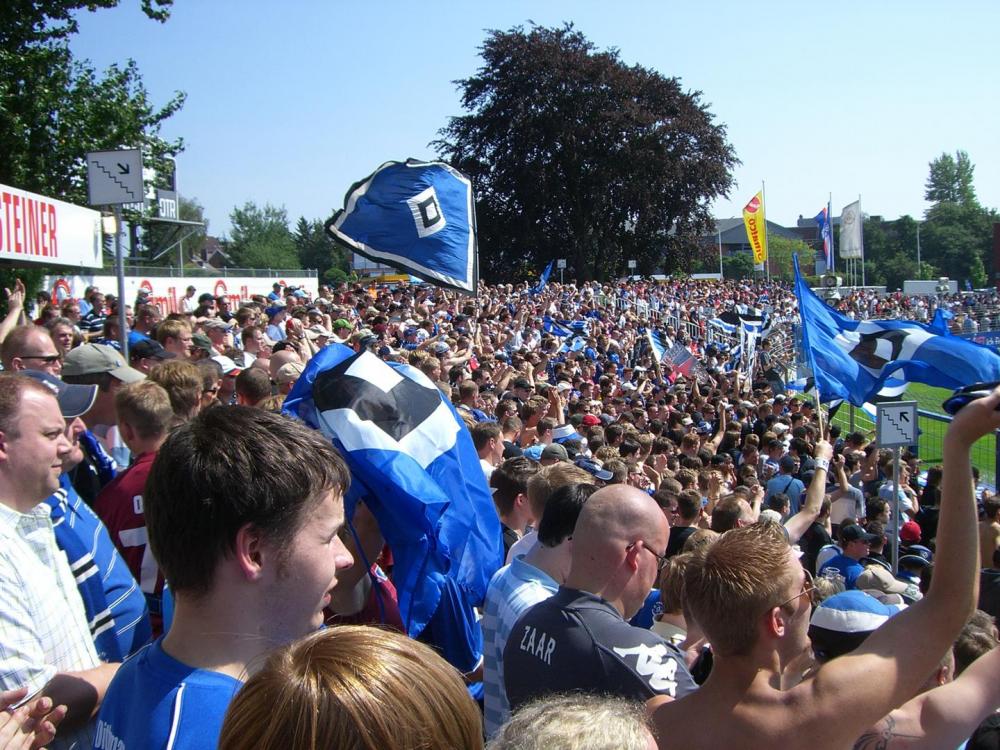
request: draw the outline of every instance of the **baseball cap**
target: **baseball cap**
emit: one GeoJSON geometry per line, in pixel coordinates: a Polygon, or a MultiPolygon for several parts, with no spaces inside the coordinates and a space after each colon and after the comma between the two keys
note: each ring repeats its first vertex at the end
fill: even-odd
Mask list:
{"type": "Polygon", "coordinates": [[[878,536],[867,532],[864,528],[856,524],[852,524],[841,529],[841,538],[845,543],[855,541],[864,541],[869,543],[873,543],[881,540],[878,536]]]}
{"type": "Polygon", "coordinates": [[[600,481],[610,481],[614,475],[609,471],[604,469],[594,461],[583,457],[579,457],[574,461],[575,465],[583,469],[600,481]]]}
{"type": "Polygon", "coordinates": [[[582,417],[581,424],[585,426],[596,426],[600,424],[600,419],[595,415],[591,414],[587,414],[582,417]]]}
{"type": "Polygon", "coordinates": [[[911,520],[904,523],[900,528],[899,537],[901,541],[909,543],[919,543],[921,539],[921,528],[917,522],[911,520]]]}
{"type": "Polygon", "coordinates": [[[346,328],[350,329],[353,328],[353,324],[346,319],[342,318],[338,318],[333,322],[332,327],[334,331],[342,328],[346,328]]]}
{"type": "Polygon", "coordinates": [[[780,469],[784,471],[794,471],[796,467],[796,461],[794,457],[790,455],[785,455],[780,459],[779,464],[780,469]]]}
{"type": "Polygon", "coordinates": [[[229,323],[219,318],[211,318],[202,322],[203,328],[208,329],[230,330],[233,328],[233,324],[229,323]]]}
{"type": "Polygon", "coordinates": [[[163,360],[175,358],[176,354],[165,350],[163,346],[157,341],[150,339],[142,339],[130,345],[129,353],[131,359],[151,358],[163,360]]]}
{"type": "Polygon", "coordinates": [[[861,590],[849,590],[828,597],[816,609],[811,618],[808,632],[816,656],[823,661],[843,655],[855,649],[873,632],[890,618],[904,609],[906,605],[888,605],[861,590]]]}
{"type": "Polygon", "coordinates": [[[98,392],[98,385],[67,384],[60,379],[46,372],[31,370],[26,370],[19,373],[35,380],[48,387],[56,397],[62,416],[67,419],[72,419],[83,415],[92,407],[98,392]]]}
{"type": "Polygon", "coordinates": [[[304,365],[297,362],[287,362],[278,369],[275,376],[275,382],[280,385],[292,383],[296,382],[304,370],[304,365]]]}
{"type": "Polygon", "coordinates": [[[273,305],[265,308],[265,314],[270,318],[271,318],[286,310],[285,305],[273,305]]]}
{"type": "Polygon", "coordinates": [[[120,352],[109,346],[98,344],[84,344],[71,350],[66,356],[62,370],[63,376],[80,376],[106,373],[125,383],[131,383],[144,380],[146,376],[141,372],[130,367],[125,361],[120,352]]]}
{"type": "Polygon", "coordinates": [[[196,333],[192,335],[192,345],[205,351],[211,354],[214,354],[214,349],[210,340],[204,333],[196,333]]]}
{"type": "Polygon", "coordinates": [[[546,446],[541,453],[541,459],[554,459],[562,461],[568,461],[569,457],[567,451],[561,444],[554,443],[546,446]]]}
{"type": "Polygon", "coordinates": [[[532,387],[531,383],[526,378],[520,377],[515,380],[512,387],[514,388],[531,389],[532,387]]]}
{"type": "Polygon", "coordinates": [[[891,572],[880,565],[874,564],[868,566],[856,579],[855,588],[867,591],[873,591],[885,594],[896,594],[909,595],[912,599],[915,592],[918,598],[920,593],[913,584],[908,584],[894,577],[891,572]]]}
{"type": "Polygon", "coordinates": [[[230,357],[222,355],[215,355],[210,358],[221,366],[224,376],[236,376],[242,371],[230,357]]]}
{"type": "Polygon", "coordinates": [[[329,338],[334,334],[322,326],[317,324],[310,327],[305,331],[306,336],[311,340],[313,340],[324,337],[329,338]]]}

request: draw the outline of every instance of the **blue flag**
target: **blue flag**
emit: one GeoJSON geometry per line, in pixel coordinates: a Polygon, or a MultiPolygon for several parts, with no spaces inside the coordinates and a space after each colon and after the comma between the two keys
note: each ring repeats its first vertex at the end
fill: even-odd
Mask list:
{"type": "Polygon", "coordinates": [[[464,673],[474,669],[481,653],[481,635],[474,610],[483,601],[490,578],[504,562],[500,523],[471,437],[452,405],[423,373],[407,365],[384,362],[366,350],[359,353],[337,343],[325,348],[311,360],[284,403],[284,411],[322,431],[342,454],[351,470],[352,484],[345,498],[347,518],[352,516],[356,501],[363,500],[375,516],[394,557],[393,581],[397,589],[401,614],[411,638],[422,634],[442,650],[444,657],[464,673]]]}
{"type": "Polygon", "coordinates": [[[978,382],[1000,381],[1000,357],[988,348],[950,334],[940,308],[930,326],[903,320],[852,320],[830,308],[807,286],[800,273],[797,254],[794,258],[795,272],[795,288],[800,310],[804,354],[813,374],[822,401],[840,397],[859,407],[872,399],[892,375],[896,379],[954,389],[978,382]]]}
{"type": "Polygon", "coordinates": [[[826,264],[827,272],[831,272],[833,263],[832,256],[832,231],[829,218],[828,209],[824,207],[819,214],[816,215],[815,220],[818,226],[823,243],[824,260],[826,264]]]}
{"type": "Polygon", "coordinates": [[[538,282],[535,286],[531,288],[530,293],[535,294],[540,293],[545,287],[553,269],[555,261],[550,261],[542,273],[538,282]]]}
{"type": "Polygon", "coordinates": [[[345,198],[345,206],[326,222],[326,231],[337,241],[371,260],[392,266],[436,285],[475,295],[478,279],[476,226],[472,185],[467,177],[443,162],[421,162],[411,159],[404,162],[387,162],[366,178],[352,186],[345,198]]]}
{"type": "Polygon", "coordinates": [[[543,318],[543,329],[545,333],[561,338],[576,335],[574,331],[569,328],[565,323],[554,320],[551,316],[545,315],[543,318]]]}

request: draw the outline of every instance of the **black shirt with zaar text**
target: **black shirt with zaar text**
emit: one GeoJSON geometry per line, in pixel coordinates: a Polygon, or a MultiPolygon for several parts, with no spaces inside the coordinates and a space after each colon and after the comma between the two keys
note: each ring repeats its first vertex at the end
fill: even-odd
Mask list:
{"type": "Polygon", "coordinates": [[[592,594],[562,586],[555,595],[529,609],[516,623],[507,642],[503,655],[505,687],[512,711],[530,700],[550,694],[573,691],[613,695],[643,701],[660,694],[680,698],[697,688],[687,668],[683,653],[652,631],[629,625],[609,602],[592,594]]]}

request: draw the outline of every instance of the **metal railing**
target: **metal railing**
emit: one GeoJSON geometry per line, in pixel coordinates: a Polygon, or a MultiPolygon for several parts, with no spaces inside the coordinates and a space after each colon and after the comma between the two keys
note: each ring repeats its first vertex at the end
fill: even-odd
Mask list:
{"type": "Polygon", "coordinates": [[[149,266],[125,264],[125,274],[129,276],[165,276],[179,278],[218,278],[241,277],[266,278],[298,277],[317,278],[317,271],[313,269],[272,269],[230,268],[213,269],[199,268],[182,268],[171,266],[149,266]]]}
{"type": "MultiPolygon", "coordinates": [[[[917,452],[924,469],[942,462],[943,441],[951,416],[918,409],[919,425],[917,452]]],[[[978,468],[980,473],[979,484],[984,486],[995,487],[1000,470],[1000,443],[999,432],[985,436],[972,445],[971,460],[973,466],[978,468]]],[[[867,413],[850,405],[846,405],[838,410],[832,422],[841,426],[844,431],[857,431],[874,435],[875,423],[867,413]]]]}

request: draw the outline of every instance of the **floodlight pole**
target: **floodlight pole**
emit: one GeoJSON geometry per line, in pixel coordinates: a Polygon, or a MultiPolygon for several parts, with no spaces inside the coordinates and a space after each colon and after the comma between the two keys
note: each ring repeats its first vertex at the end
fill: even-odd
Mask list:
{"type": "Polygon", "coordinates": [[[115,257],[117,282],[119,339],[122,355],[127,364],[129,360],[128,343],[128,334],[126,318],[125,282],[124,273],[124,260],[121,240],[122,228],[122,216],[120,204],[114,204],[113,209],[115,220],[115,257]]]}

